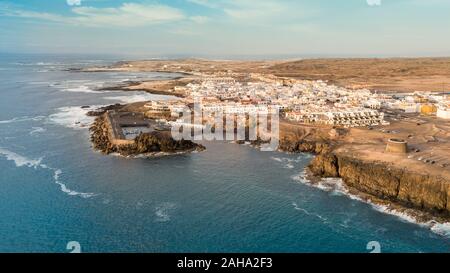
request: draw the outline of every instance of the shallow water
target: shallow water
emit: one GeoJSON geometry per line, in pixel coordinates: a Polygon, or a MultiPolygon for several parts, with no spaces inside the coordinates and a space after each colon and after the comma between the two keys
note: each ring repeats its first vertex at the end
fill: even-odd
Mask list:
{"type": "Polygon", "coordinates": [[[208,148],[205,152],[154,159],[127,159],[115,156],[104,156],[91,150],[87,127],[92,120],[80,106],[153,99],[166,99],[170,97],[141,93],[99,92],[94,89],[112,82],[177,76],[158,73],[80,73],[61,71],[66,68],[108,63],[112,60],[93,60],[53,56],[9,56],[1,59],[0,106],[0,220],[1,252],[65,252],[68,241],[79,241],[84,252],[365,252],[368,241],[379,241],[383,252],[450,252],[450,239],[421,226],[403,221],[398,217],[375,210],[372,206],[333,191],[311,187],[300,175],[311,159],[310,155],[259,151],[249,146],[224,143],[202,143],[208,148]]]}

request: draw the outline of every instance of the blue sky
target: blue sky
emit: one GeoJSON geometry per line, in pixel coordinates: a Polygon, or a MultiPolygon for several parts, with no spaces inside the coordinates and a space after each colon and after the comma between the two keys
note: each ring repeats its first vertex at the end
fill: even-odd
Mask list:
{"type": "Polygon", "coordinates": [[[49,53],[98,53],[155,56],[185,55],[190,56],[243,56],[247,55],[262,56],[410,56],[450,56],[450,36],[448,32],[450,25],[450,1],[446,0],[158,0],[45,0],[0,0],[0,52],[49,53]]]}

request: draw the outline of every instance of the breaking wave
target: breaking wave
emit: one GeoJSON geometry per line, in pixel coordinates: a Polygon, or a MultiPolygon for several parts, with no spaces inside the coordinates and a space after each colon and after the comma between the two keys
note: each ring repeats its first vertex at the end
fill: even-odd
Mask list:
{"type": "Polygon", "coordinates": [[[38,116],[34,117],[24,116],[22,117],[16,117],[12,119],[6,120],[0,120],[0,124],[6,124],[18,122],[33,121],[37,121],[42,120],[46,117],[44,116],[38,116]]]}
{"type": "Polygon", "coordinates": [[[98,106],[92,106],[85,109],[80,106],[76,106],[62,107],[57,109],[58,112],[49,116],[48,119],[49,122],[69,128],[75,129],[79,129],[88,128],[93,122],[95,118],[93,117],[87,116],[87,113],[93,109],[103,107],[103,104],[98,106]]]}
{"type": "Polygon", "coordinates": [[[18,62],[12,62],[14,63],[9,63],[13,65],[24,66],[56,66],[63,65],[62,63],[56,62],[34,62],[30,63],[18,62]]]}
{"type": "Polygon", "coordinates": [[[310,216],[313,216],[321,220],[322,221],[326,222],[327,220],[328,219],[318,214],[309,212],[309,211],[299,206],[298,205],[296,202],[292,202],[292,204],[295,210],[301,211],[306,214],[310,216]]]}
{"type": "Polygon", "coordinates": [[[20,155],[16,153],[0,147],[0,156],[4,157],[8,160],[14,162],[17,167],[24,167],[24,166],[36,169],[40,168],[43,169],[49,170],[54,172],[53,178],[55,183],[60,186],[61,191],[71,196],[79,196],[83,198],[89,198],[98,195],[93,193],[87,193],[79,192],[69,189],[65,184],[60,181],[60,177],[62,173],[61,169],[56,169],[48,166],[48,165],[42,163],[43,158],[35,159],[30,159],[24,156],[20,155]]]}
{"type": "Polygon", "coordinates": [[[284,161],[280,158],[276,157],[271,157],[271,159],[276,161],[278,162],[282,162],[284,161]]]}
{"type": "Polygon", "coordinates": [[[370,200],[351,193],[344,184],[342,179],[338,178],[323,178],[316,182],[308,179],[306,169],[304,171],[297,175],[291,177],[293,180],[309,186],[317,188],[324,191],[329,192],[333,195],[344,195],[350,198],[370,205],[375,210],[387,214],[395,216],[402,221],[419,225],[428,228],[433,232],[444,237],[450,238],[450,222],[441,223],[434,220],[423,222],[419,221],[415,216],[410,213],[393,208],[388,205],[380,204],[374,202],[370,200]]]}
{"type": "Polygon", "coordinates": [[[54,169],[54,179],[55,183],[59,185],[62,192],[63,192],[71,196],[79,196],[83,198],[88,198],[98,195],[94,193],[88,193],[78,192],[70,189],[63,183],[59,179],[62,172],[60,169],[56,169],[55,171],[54,169]]]}
{"type": "Polygon", "coordinates": [[[271,157],[271,159],[277,162],[284,164],[283,167],[283,168],[288,169],[293,169],[295,168],[294,164],[297,163],[299,163],[305,160],[305,156],[303,155],[301,156],[296,157],[298,158],[275,157],[271,157]]]}
{"type": "Polygon", "coordinates": [[[290,163],[288,163],[282,168],[290,169],[294,169],[294,165],[290,163]]]}
{"type": "Polygon", "coordinates": [[[21,167],[25,166],[36,169],[41,166],[41,161],[42,163],[43,158],[35,159],[30,159],[13,152],[0,147],[0,154],[8,160],[10,161],[14,161],[14,162],[17,167],[21,167]]]}
{"type": "Polygon", "coordinates": [[[47,130],[41,127],[32,127],[32,129],[29,134],[32,135],[39,134],[37,133],[42,133],[46,131],[47,130]]]}
{"type": "Polygon", "coordinates": [[[132,103],[145,101],[156,100],[163,100],[170,97],[170,96],[157,95],[146,93],[140,93],[136,94],[137,93],[133,94],[120,96],[115,96],[105,97],[104,99],[115,101],[123,103],[132,103]]]}
{"type": "Polygon", "coordinates": [[[89,93],[107,93],[104,91],[98,91],[94,90],[90,87],[85,85],[81,85],[81,86],[70,88],[61,89],[64,91],[71,92],[89,93]]]}
{"type": "Polygon", "coordinates": [[[171,220],[171,217],[170,212],[176,208],[176,204],[174,203],[169,202],[165,202],[156,207],[155,210],[156,221],[159,222],[167,222],[171,220]]]}

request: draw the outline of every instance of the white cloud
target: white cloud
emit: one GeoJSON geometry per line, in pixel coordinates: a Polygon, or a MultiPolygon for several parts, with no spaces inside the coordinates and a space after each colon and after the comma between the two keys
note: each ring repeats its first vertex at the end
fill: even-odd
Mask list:
{"type": "Polygon", "coordinates": [[[81,0],[68,0],[66,1],[68,5],[72,6],[76,5],[77,6],[81,5],[81,0]]]}
{"type": "Polygon", "coordinates": [[[185,19],[185,16],[182,11],[168,6],[160,5],[147,5],[130,3],[126,3],[118,8],[104,8],[82,7],[77,7],[72,9],[74,13],[79,16],[74,17],[75,21],[85,25],[100,26],[142,26],[176,21],[185,19]]]}
{"type": "MultiPolygon", "coordinates": [[[[61,23],[77,25],[101,27],[110,26],[123,27],[134,27],[166,23],[187,19],[181,10],[164,5],[154,4],[144,4],[126,3],[116,8],[72,7],[73,16],[62,16],[57,14],[38,12],[16,9],[0,10],[1,15],[44,20],[61,23]]],[[[199,20],[198,18],[193,21],[199,20]]]]}
{"type": "Polygon", "coordinates": [[[366,0],[367,4],[370,6],[381,6],[382,2],[382,0],[366,0]]]}
{"type": "Polygon", "coordinates": [[[0,9],[0,15],[5,16],[17,17],[26,18],[31,18],[41,20],[56,22],[64,22],[68,19],[64,17],[56,14],[42,12],[26,11],[27,10],[10,9],[4,7],[0,9]]]}
{"type": "Polygon", "coordinates": [[[217,8],[219,7],[218,3],[213,3],[212,1],[208,0],[187,0],[188,2],[202,6],[204,6],[210,8],[217,8]]]}
{"type": "Polygon", "coordinates": [[[211,18],[204,16],[191,16],[193,17],[188,18],[192,21],[196,23],[202,24],[207,22],[211,18]]]}
{"type": "Polygon", "coordinates": [[[220,9],[227,15],[235,19],[254,19],[258,17],[267,17],[276,14],[282,14],[282,12],[287,10],[287,6],[279,1],[273,0],[263,0],[265,1],[257,0],[218,0],[214,1],[208,0],[186,0],[192,3],[210,8],[220,9]]]}

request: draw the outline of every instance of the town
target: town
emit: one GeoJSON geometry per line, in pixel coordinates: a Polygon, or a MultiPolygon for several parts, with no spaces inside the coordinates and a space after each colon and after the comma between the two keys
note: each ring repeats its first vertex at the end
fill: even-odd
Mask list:
{"type": "Polygon", "coordinates": [[[202,113],[221,112],[228,114],[240,114],[249,113],[266,114],[275,110],[279,111],[281,118],[301,124],[318,124],[345,127],[354,127],[384,125],[390,124],[385,119],[385,112],[395,111],[405,113],[415,113],[445,119],[450,119],[450,96],[445,93],[415,92],[410,94],[382,93],[374,92],[367,89],[359,89],[355,90],[328,84],[324,81],[316,81],[285,79],[280,79],[259,75],[250,74],[244,81],[236,81],[235,77],[215,76],[204,76],[197,80],[182,87],[174,87],[185,94],[185,99],[162,101],[153,101],[146,104],[148,117],[153,117],[157,114],[168,114],[171,118],[178,117],[185,107],[192,107],[195,103],[200,104],[202,113]]]}
{"type": "Polygon", "coordinates": [[[369,201],[377,203],[387,198],[398,201],[399,209],[403,209],[402,203],[420,210],[421,221],[428,221],[433,214],[448,215],[448,181],[450,166],[448,154],[450,150],[450,93],[444,89],[427,91],[390,89],[340,84],[334,80],[302,79],[259,73],[228,71],[192,71],[179,71],[184,76],[173,80],[133,83],[120,90],[144,90],[150,93],[169,95],[173,96],[114,107],[98,118],[91,128],[91,137],[96,148],[105,153],[118,153],[123,156],[156,157],[174,154],[208,151],[206,141],[222,141],[253,146],[261,151],[315,154],[314,158],[302,174],[313,183],[327,183],[320,178],[340,178],[350,188],[369,201]]]}

